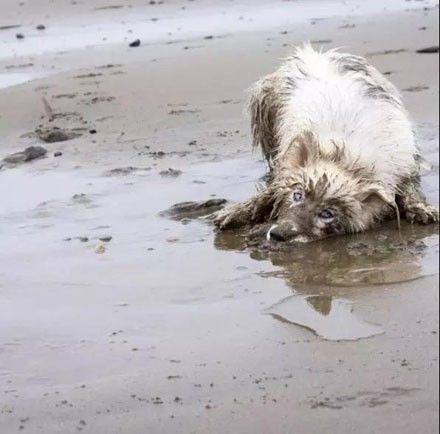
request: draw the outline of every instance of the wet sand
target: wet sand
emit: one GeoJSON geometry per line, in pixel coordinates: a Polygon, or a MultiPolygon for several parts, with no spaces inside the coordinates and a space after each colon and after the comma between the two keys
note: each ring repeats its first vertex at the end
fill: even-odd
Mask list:
{"type": "Polygon", "coordinates": [[[248,245],[237,234],[216,235],[204,220],[172,220],[159,214],[177,202],[221,198],[236,201],[251,196],[265,169],[259,154],[251,151],[247,122],[243,114],[244,90],[258,77],[272,70],[292,46],[310,39],[325,49],[341,46],[354,53],[366,56],[402,90],[417,131],[422,154],[428,163],[422,182],[429,201],[438,206],[438,54],[416,54],[418,49],[435,45],[438,37],[436,2],[390,1],[385,11],[379,2],[310,2],[224,1],[108,2],[37,1],[19,6],[17,1],[7,0],[0,22],[0,159],[34,144],[47,148],[47,157],[0,171],[0,432],[58,433],[83,432],[104,433],[276,433],[431,433],[438,432],[438,228],[403,225],[401,235],[393,223],[366,234],[319,242],[290,253],[263,251],[248,245]],[[78,136],[70,140],[48,143],[41,141],[42,132],[55,126],[78,136]],[[369,339],[351,332],[331,341],[335,328],[373,330],[369,339]],[[140,47],[127,46],[139,37],[140,47]]]}

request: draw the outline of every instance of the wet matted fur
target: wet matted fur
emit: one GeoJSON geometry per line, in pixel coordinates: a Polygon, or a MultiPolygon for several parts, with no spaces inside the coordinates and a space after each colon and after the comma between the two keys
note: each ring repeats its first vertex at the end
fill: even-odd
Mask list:
{"type": "Polygon", "coordinates": [[[363,58],[334,50],[317,52],[309,45],[295,49],[291,57],[287,58],[278,70],[256,82],[250,89],[248,102],[254,146],[260,147],[269,167],[270,174],[268,183],[255,197],[220,211],[215,217],[215,224],[221,230],[264,223],[272,223],[268,238],[283,241],[291,240],[306,242],[338,234],[359,232],[369,229],[386,219],[402,216],[411,222],[426,224],[439,221],[438,211],[427,204],[420,190],[419,162],[420,158],[409,117],[403,105],[400,93],[386,78],[363,58]]]}

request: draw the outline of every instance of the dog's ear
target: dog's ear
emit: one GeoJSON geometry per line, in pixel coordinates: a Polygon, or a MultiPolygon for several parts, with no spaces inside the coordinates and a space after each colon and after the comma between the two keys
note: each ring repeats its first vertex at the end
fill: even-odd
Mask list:
{"type": "Polygon", "coordinates": [[[316,159],[319,149],[318,144],[314,135],[309,131],[307,131],[295,138],[292,145],[295,153],[295,162],[298,167],[303,167],[307,166],[311,162],[316,159]]]}
{"type": "Polygon", "coordinates": [[[383,185],[377,184],[371,184],[361,192],[356,195],[357,199],[362,203],[363,207],[367,207],[371,209],[369,210],[375,209],[379,210],[383,209],[384,203],[394,210],[397,219],[397,223],[400,230],[400,214],[398,206],[396,202],[396,198],[395,193],[386,190],[383,185]]]}
{"type": "Polygon", "coordinates": [[[395,194],[386,190],[382,185],[378,184],[371,184],[355,195],[360,202],[364,203],[368,201],[375,200],[379,199],[393,207],[395,206],[395,194]]]}

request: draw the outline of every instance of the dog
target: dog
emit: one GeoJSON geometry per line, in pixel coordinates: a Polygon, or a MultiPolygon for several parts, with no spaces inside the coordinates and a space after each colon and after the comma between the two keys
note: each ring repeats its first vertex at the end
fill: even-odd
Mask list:
{"type": "Polygon", "coordinates": [[[440,221],[438,210],[427,204],[421,191],[420,172],[421,157],[415,141],[412,126],[398,90],[380,72],[361,57],[332,50],[325,52],[317,51],[307,44],[296,49],[275,72],[260,79],[249,89],[248,104],[254,146],[260,147],[269,168],[267,185],[249,200],[224,209],[215,216],[214,221],[219,230],[250,226],[260,223],[273,223],[267,233],[267,240],[308,242],[336,235],[360,232],[373,228],[385,220],[401,216],[411,223],[427,224],[440,221]]]}

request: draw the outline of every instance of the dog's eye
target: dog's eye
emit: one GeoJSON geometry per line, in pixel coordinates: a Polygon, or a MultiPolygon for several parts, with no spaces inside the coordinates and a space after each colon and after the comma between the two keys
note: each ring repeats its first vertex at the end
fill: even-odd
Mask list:
{"type": "Polygon", "coordinates": [[[304,197],[304,193],[300,191],[295,191],[292,193],[292,197],[293,201],[294,202],[298,203],[303,201],[304,197]]]}
{"type": "Polygon", "coordinates": [[[333,220],[335,217],[335,213],[333,210],[329,209],[325,209],[319,213],[319,216],[322,220],[329,221],[333,220]]]}

